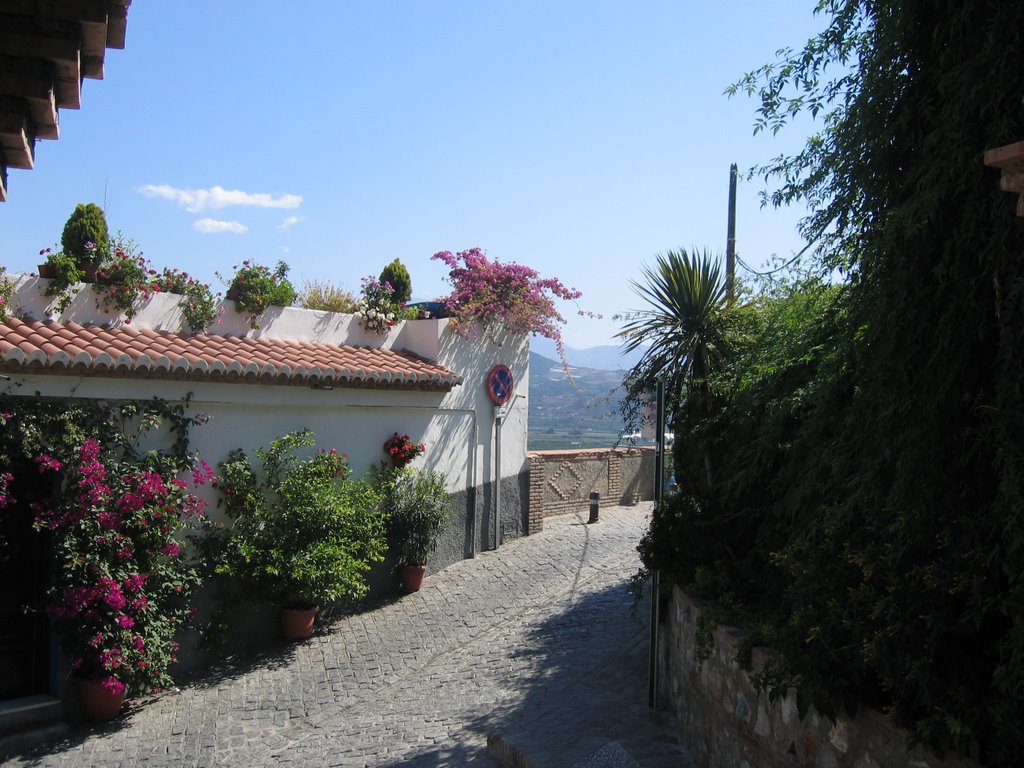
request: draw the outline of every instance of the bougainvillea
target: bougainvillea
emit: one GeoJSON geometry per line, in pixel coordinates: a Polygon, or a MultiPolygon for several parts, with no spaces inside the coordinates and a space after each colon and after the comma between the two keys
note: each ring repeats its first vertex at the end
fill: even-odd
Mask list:
{"type": "Polygon", "coordinates": [[[205,503],[191,492],[212,479],[211,467],[187,454],[187,428],[204,419],[184,417],[182,408],[157,401],[113,407],[9,398],[0,412],[5,437],[0,442],[0,504],[7,507],[18,501],[10,496],[12,474],[6,470],[29,459],[34,471],[53,480],[53,495],[33,505],[35,530],[48,533],[52,543],[54,569],[44,608],[73,670],[80,675],[101,680],[108,691],[142,693],[171,684],[168,671],[179,649],[174,637],[190,617],[190,597],[200,578],[186,557],[181,543],[187,530],[204,524],[205,503]],[[175,443],[172,450],[140,452],[134,448],[139,437],[157,428],[169,418],[175,443]]]}
{"type": "MultiPolygon", "coordinates": [[[[556,278],[541,278],[535,270],[522,265],[489,260],[479,247],[454,254],[448,251],[437,252],[432,258],[449,266],[448,279],[454,290],[444,301],[446,312],[451,319],[449,327],[458,334],[469,335],[480,330],[491,340],[498,344],[497,336],[500,326],[515,333],[536,333],[553,340],[564,363],[565,354],[560,328],[566,321],[555,307],[554,298],[573,301],[581,297],[580,291],[567,287],[556,278]]],[[[581,310],[580,315],[595,316],[581,310]]]]}

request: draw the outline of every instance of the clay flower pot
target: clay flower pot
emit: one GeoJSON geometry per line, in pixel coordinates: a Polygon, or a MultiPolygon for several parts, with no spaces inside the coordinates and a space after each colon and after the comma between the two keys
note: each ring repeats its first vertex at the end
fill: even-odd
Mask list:
{"type": "Polygon", "coordinates": [[[106,687],[100,679],[88,678],[76,678],[77,691],[82,711],[87,719],[94,722],[105,722],[113,719],[119,714],[125,699],[125,691],[123,685],[119,693],[113,693],[106,687]]]}
{"type": "Polygon", "coordinates": [[[37,271],[40,278],[53,279],[57,277],[57,271],[55,265],[48,263],[38,264],[37,271]]]}
{"type": "Polygon", "coordinates": [[[306,639],[312,634],[317,607],[310,608],[280,608],[279,616],[282,635],[287,639],[306,639]]]}
{"type": "Polygon", "coordinates": [[[403,566],[400,570],[400,574],[403,587],[407,592],[413,592],[417,591],[421,588],[427,569],[427,565],[415,565],[413,566],[403,566]]]}

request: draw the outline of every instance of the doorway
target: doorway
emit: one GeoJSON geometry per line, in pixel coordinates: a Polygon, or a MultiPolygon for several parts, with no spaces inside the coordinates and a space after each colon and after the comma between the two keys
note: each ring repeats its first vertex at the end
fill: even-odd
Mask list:
{"type": "Polygon", "coordinates": [[[53,487],[52,474],[41,475],[33,465],[26,463],[11,468],[14,478],[8,491],[15,499],[14,503],[0,511],[0,636],[0,701],[50,693],[50,632],[47,617],[41,609],[49,579],[50,550],[48,533],[35,531],[32,526],[35,515],[32,504],[51,497],[53,487]]]}

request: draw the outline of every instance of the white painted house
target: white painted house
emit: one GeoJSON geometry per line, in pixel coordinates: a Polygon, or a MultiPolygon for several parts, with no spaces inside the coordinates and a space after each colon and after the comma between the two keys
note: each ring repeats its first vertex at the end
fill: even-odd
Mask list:
{"type": "MultiPolygon", "coordinates": [[[[8,395],[111,400],[161,398],[176,402],[191,394],[190,414],[207,413],[211,421],[191,431],[191,447],[213,467],[237,447],[249,452],[286,433],[303,428],[314,430],[318,446],[346,452],[356,477],[384,458],[382,444],[396,430],[426,444],[426,452],[412,464],[444,471],[457,510],[430,565],[434,571],[496,545],[501,537],[526,534],[528,495],[527,433],[529,353],[527,336],[510,337],[498,346],[484,337],[466,338],[449,331],[447,319],[403,321],[381,336],[364,330],[354,315],[275,307],[260,316],[258,331],[226,301],[221,321],[204,334],[184,336],[177,295],[157,294],[147,299],[131,322],[96,308],[96,293],[83,285],[64,312],[47,317],[48,299],[41,293],[46,281],[33,275],[15,275],[17,315],[0,322],[0,390],[8,395]],[[514,396],[499,409],[487,388],[488,374],[498,365],[508,366],[514,385],[514,396]]],[[[208,487],[202,489],[215,510],[215,492],[208,487]]]]}

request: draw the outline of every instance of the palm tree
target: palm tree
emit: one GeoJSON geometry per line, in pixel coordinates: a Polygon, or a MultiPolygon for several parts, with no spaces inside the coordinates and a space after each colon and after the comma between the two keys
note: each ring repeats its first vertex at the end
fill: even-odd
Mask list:
{"type": "MultiPolygon", "coordinates": [[[[729,353],[728,319],[733,305],[718,258],[705,251],[691,255],[683,248],[656,256],[654,267],[642,267],[643,281],[630,281],[636,293],[648,303],[648,308],[631,312],[625,318],[628,322],[616,336],[623,339],[624,354],[646,346],[643,356],[627,375],[629,396],[636,398],[660,380],[665,381],[669,411],[673,422],[681,416],[694,425],[707,415],[710,402],[708,377],[720,368],[729,353]]],[[[708,488],[712,485],[710,455],[704,451],[708,488]]]]}

